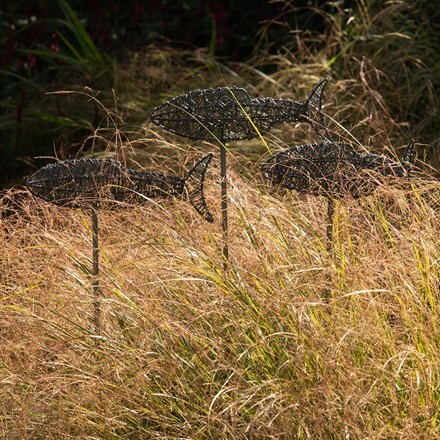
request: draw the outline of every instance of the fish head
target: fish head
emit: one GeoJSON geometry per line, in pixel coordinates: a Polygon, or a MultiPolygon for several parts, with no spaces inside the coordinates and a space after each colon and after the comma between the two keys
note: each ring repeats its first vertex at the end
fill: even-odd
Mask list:
{"type": "Polygon", "coordinates": [[[43,168],[38,169],[38,170],[28,177],[26,184],[26,185],[33,195],[40,196],[40,194],[42,194],[40,182],[44,182],[45,178],[44,176],[45,174],[43,168]]]}
{"type": "Polygon", "coordinates": [[[80,159],[69,159],[53,163],[42,167],[28,178],[27,185],[33,194],[47,201],[61,206],[76,207],[93,207],[104,201],[119,200],[124,197],[126,184],[123,178],[124,174],[120,164],[110,159],[102,159],[84,158],[80,159]],[[115,181],[118,185],[112,185],[115,181]]]}
{"type": "Polygon", "coordinates": [[[68,201],[62,199],[58,193],[58,189],[62,187],[70,189],[69,186],[70,183],[67,179],[60,163],[56,163],[47,165],[39,169],[27,179],[27,186],[32,194],[46,201],[59,204],[63,204],[68,201]]]}

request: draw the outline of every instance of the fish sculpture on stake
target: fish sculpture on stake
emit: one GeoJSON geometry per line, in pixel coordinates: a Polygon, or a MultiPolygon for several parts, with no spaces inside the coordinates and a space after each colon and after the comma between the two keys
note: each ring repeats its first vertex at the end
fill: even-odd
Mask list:
{"type": "Polygon", "coordinates": [[[300,102],[294,100],[268,97],[262,98],[251,96],[246,89],[234,86],[203,89],[199,89],[174,97],[155,108],[151,116],[152,122],[166,130],[182,136],[197,140],[216,141],[222,143],[232,141],[253,139],[269,131],[272,127],[287,122],[309,122],[318,132],[323,132],[326,128],[323,122],[323,116],[321,112],[323,104],[323,93],[329,79],[323,79],[312,91],[307,100],[300,102]]]}
{"type": "Polygon", "coordinates": [[[148,171],[139,171],[125,168],[121,163],[110,159],[96,159],[88,158],[65,160],[44,166],[31,175],[26,183],[33,195],[60,206],[91,209],[92,213],[93,263],[94,321],[96,334],[100,334],[100,313],[99,265],[98,222],[97,211],[103,207],[114,207],[118,205],[145,205],[153,198],[166,198],[171,197],[186,198],[199,214],[203,216],[208,222],[213,222],[213,218],[207,206],[204,194],[204,182],[207,169],[214,155],[209,154],[197,162],[184,178],[178,176],[148,171]]]}
{"type": "Polygon", "coordinates": [[[414,139],[407,145],[400,163],[386,156],[370,153],[359,153],[349,144],[326,141],[322,143],[297,145],[293,146],[275,154],[266,162],[262,164],[261,169],[263,176],[274,184],[303,193],[326,196],[328,202],[328,208],[327,245],[330,252],[332,245],[333,220],[335,201],[349,195],[355,198],[367,196],[381,183],[384,177],[389,176],[402,178],[409,177],[415,158],[415,152],[414,139]]]}
{"type": "Polygon", "coordinates": [[[251,96],[246,89],[237,87],[224,87],[196,90],[180,95],[169,100],[154,109],[151,118],[152,122],[166,130],[191,139],[218,142],[220,146],[221,188],[221,201],[224,267],[227,268],[228,258],[228,226],[227,203],[226,162],[226,142],[251,139],[269,131],[272,127],[287,122],[309,122],[325,140],[327,136],[327,129],[323,121],[322,109],[323,101],[323,93],[328,81],[324,79],[312,91],[307,100],[300,102],[289,99],[261,98],[251,96]]]}

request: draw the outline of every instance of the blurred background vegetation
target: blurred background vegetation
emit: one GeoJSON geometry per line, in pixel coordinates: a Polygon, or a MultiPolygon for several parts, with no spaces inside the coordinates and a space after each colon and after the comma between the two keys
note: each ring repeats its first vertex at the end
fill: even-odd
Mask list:
{"type": "MultiPolygon", "coordinates": [[[[223,85],[223,79],[254,88],[261,96],[289,91],[295,96],[300,95],[293,89],[307,73],[316,78],[328,76],[332,79],[331,93],[327,94],[332,115],[366,145],[403,145],[413,136],[419,143],[419,157],[438,170],[440,151],[439,101],[440,65],[440,17],[436,2],[417,0],[412,2],[363,0],[343,1],[271,1],[257,0],[235,1],[197,0],[173,1],[59,0],[19,1],[2,1],[0,8],[0,186],[6,187],[19,182],[35,167],[34,157],[49,155],[65,158],[91,146],[84,141],[109,122],[98,103],[80,94],[46,95],[49,91],[68,90],[99,94],[99,100],[121,118],[125,127],[140,127],[147,120],[152,107],[167,97],[193,88],[223,85]],[[288,80],[289,75],[299,74],[298,79],[288,80]]],[[[92,146],[99,150],[108,146],[94,141],[92,146]]]]}

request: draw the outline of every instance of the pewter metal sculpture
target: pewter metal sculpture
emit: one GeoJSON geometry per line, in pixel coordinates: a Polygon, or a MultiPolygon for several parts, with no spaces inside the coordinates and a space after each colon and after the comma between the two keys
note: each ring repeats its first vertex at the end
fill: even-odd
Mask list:
{"type": "Polygon", "coordinates": [[[237,87],[224,87],[196,90],[176,97],[155,108],[151,116],[153,122],[166,130],[191,139],[223,142],[251,139],[259,136],[259,132],[263,133],[267,132],[274,126],[286,122],[309,122],[320,131],[323,126],[323,117],[321,112],[323,103],[323,93],[328,81],[324,79],[314,88],[306,101],[300,102],[289,99],[261,98],[251,96],[246,89],[237,87]]]}
{"type": "Polygon", "coordinates": [[[27,184],[33,194],[45,200],[61,206],[76,208],[88,208],[92,210],[93,271],[94,313],[94,320],[96,335],[100,334],[101,309],[100,305],[99,270],[98,221],[97,211],[104,206],[109,207],[120,205],[144,205],[152,198],[186,197],[199,214],[203,216],[207,221],[212,222],[213,218],[207,207],[204,194],[204,182],[206,172],[213,155],[209,154],[199,161],[187,174],[184,178],[178,176],[148,171],[143,172],[125,168],[121,163],[110,159],[96,159],[86,158],[61,161],[43,167],[29,177],[27,184]]]}
{"type": "Polygon", "coordinates": [[[142,172],[125,168],[121,163],[110,159],[97,159],[85,158],[61,161],[41,168],[28,179],[28,186],[33,194],[47,201],[63,206],[89,208],[98,208],[104,205],[113,205],[122,203],[130,205],[144,205],[151,198],[186,197],[199,214],[205,217],[207,221],[212,222],[213,218],[207,207],[203,190],[206,171],[214,155],[210,154],[198,161],[183,179],[179,176],[147,171],[142,172]]]}
{"type": "Polygon", "coordinates": [[[414,157],[414,141],[410,142],[406,148],[401,163],[385,156],[369,153],[358,153],[350,144],[330,142],[326,142],[316,144],[295,145],[276,154],[261,166],[263,176],[274,184],[278,184],[291,190],[317,195],[321,195],[338,199],[350,195],[355,198],[370,195],[381,181],[379,176],[389,176],[404,177],[408,176],[414,157]]]}
{"type": "MultiPolygon", "coordinates": [[[[370,195],[386,176],[402,177],[409,177],[415,158],[414,140],[410,141],[404,153],[400,163],[386,156],[369,153],[358,153],[348,144],[327,141],[317,144],[297,145],[281,151],[273,156],[261,166],[263,176],[274,184],[303,193],[326,196],[327,200],[327,251],[331,254],[333,243],[333,220],[335,208],[335,199],[340,199],[346,196],[357,198],[370,195]]],[[[329,292],[326,288],[324,295],[327,302],[329,296],[329,292]]]]}
{"type": "Polygon", "coordinates": [[[196,90],[176,97],[155,108],[151,116],[153,122],[166,130],[191,139],[220,142],[221,193],[221,200],[223,247],[224,266],[226,271],[228,259],[228,225],[227,202],[226,161],[226,142],[256,138],[262,133],[268,132],[273,126],[286,122],[309,122],[322,137],[326,139],[327,128],[323,122],[322,108],[323,102],[323,93],[328,81],[324,79],[314,88],[306,101],[300,102],[288,99],[262,98],[253,97],[245,89],[237,87],[225,87],[196,90]]]}
{"type": "Polygon", "coordinates": [[[349,195],[355,198],[367,196],[380,184],[384,176],[408,177],[415,159],[414,139],[405,148],[401,163],[388,157],[371,153],[359,153],[349,144],[326,141],[318,144],[311,144],[297,145],[281,151],[273,156],[261,166],[263,176],[274,184],[299,192],[328,197],[328,226],[327,231],[328,247],[331,251],[334,208],[335,199],[339,199],[349,195]]]}

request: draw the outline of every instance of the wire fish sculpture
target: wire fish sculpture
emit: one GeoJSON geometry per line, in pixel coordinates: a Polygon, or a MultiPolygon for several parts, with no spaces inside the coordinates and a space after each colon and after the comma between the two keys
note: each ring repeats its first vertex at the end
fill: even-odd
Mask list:
{"type": "Polygon", "coordinates": [[[29,177],[27,184],[33,194],[45,200],[61,206],[88,208],[95,208],[104,205],[110,205],[122,202],[134,205],[142,205],[147,203],[149,198],[185,197],[198,213],[203,216],[209,222],[213,222],[213,218],[207,206],[204,194],[204,182],[207,169],[214,155],[209,154],[197,162],[183,179],[179,176],[147,171],[143,172],[126,168],[119,162],[109,159],[98,159],[86,158],[66,160],[44,166],[29,177]]]}
{"type": "Polygon", "coordinates": [[[348,195],[357,198],[371,194],[381,182],[383,176],[408,177],[415,159],[414,139],[410,141],[404,153],[400,163],[386,156],[370,153],[359,153],[349,144],[326,141],[318,144],[297,145],[281,151],[273,156],[261,166],[262,175],[274,184],[299,192],[336,198],[342,198],[348,195]]]}
{"type": "Polygon", "coordinates": [[[323,79],[312,91],[307,100],[300,102],[289,99],[261,98],[251,96],[246,89],[237,87],[224,87],[196,90],[180,95],[165,102],[154,109],[151,118],[152,122],[168,131],[196,140],[218,141],[222,142],[251,139],[257,137],[259,132],[268,132],[273,126],[286,122],[309,122],[319,134],[324,136],[327,130],[323,122],[323,116],[321,112],[323,104],[323,95],[328,79],[323,79]]]}

